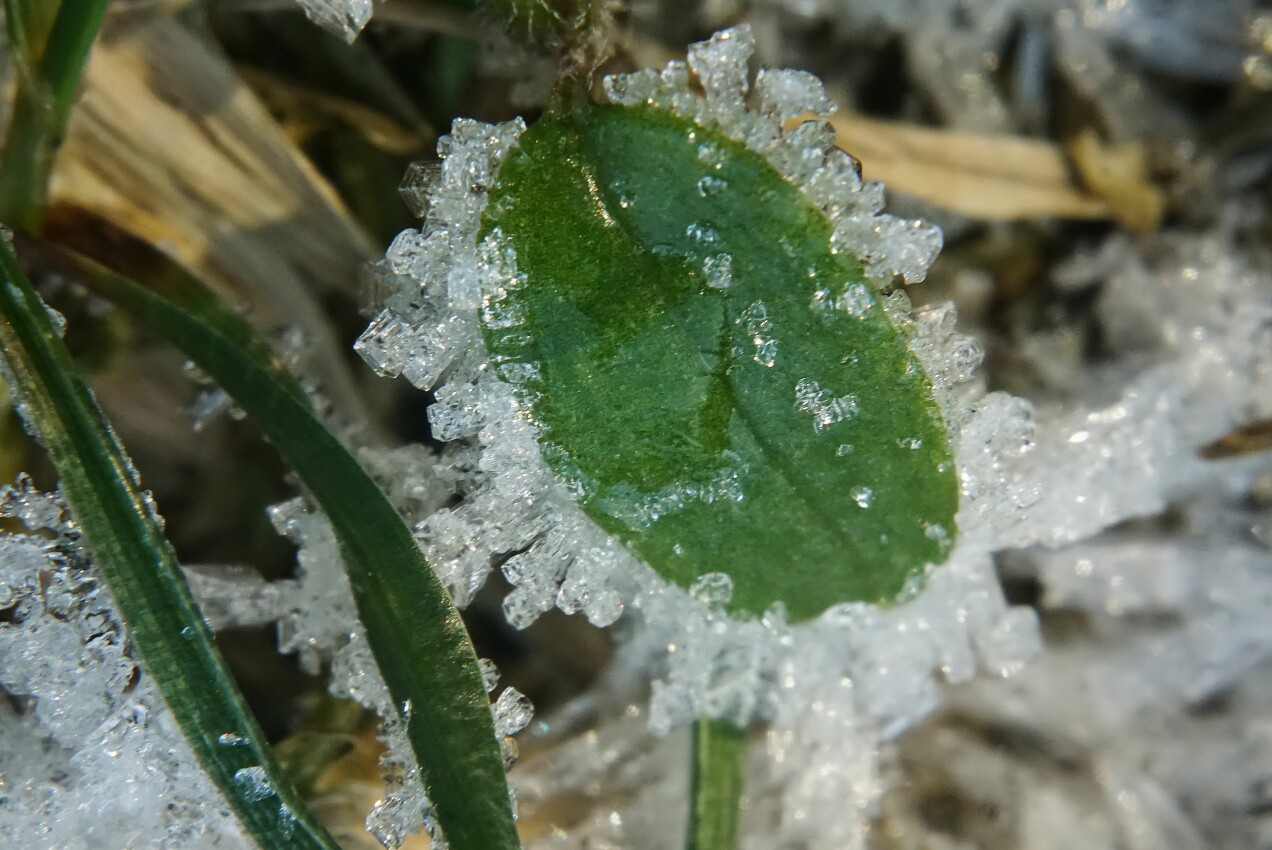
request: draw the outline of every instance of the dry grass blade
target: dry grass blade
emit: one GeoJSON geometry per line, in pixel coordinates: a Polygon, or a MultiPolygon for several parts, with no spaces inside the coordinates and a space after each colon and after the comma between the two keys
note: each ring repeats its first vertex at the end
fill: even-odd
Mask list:
{"type": "Polygon", "coordinates": [[[1148,232],[1157,228],[1165,211],[1165,201],[1162,191],[1150,182],[1146,152],[1142,144],[1109,145],[1102,142],[1093,130],[1088,129],[1077,135],[1068,145],[1068,151],[1083,183],[1092,191],[1105,199],[1123,225],[1135,231],[1148,232]]]}
{"type": "Polygon", "coordinates": [[[317,375],[341,412],[356,417],[363,408],[343,360],[343,347],[318,304],[319,295],[352,290],[359,266],[373,253],[369,240],[341,206],[333,191],[290,142],[211,41],[173,20],[157,17],[109,28],[93,56],[85,78],[85,88],[53,175],[52,200],[95,212],[148,243],[161,247],[210,282],[223,296],[246,307],[267,326],[299,326],[313,347],[317,375]]]}
{"type": "Polygon", "coordinates": [[[1062,148],[1048,141],[1014,136],[984,136],[878,120],[842,112],[829,119],[837,132],[837,145],[861,161],[865,178],[883,182],[892,190],[974,218],[985,220],[1014,220],[1035,217],[1052,217],[1078,219],[1106,219],[1114,216],[1114,209],[1103,199],[1087,192],[1076,183],[1062,148]]]}

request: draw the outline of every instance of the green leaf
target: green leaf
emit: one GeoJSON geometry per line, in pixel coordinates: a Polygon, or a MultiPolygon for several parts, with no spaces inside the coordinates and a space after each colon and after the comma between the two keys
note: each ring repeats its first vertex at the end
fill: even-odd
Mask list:
{"type": "Polygon", "coordinates": [[[159,254],[145,260],[149,289],[82,257],[73,260],[85,283],[163,334],[218,383],[252,419],[292,467],[331,524],[338,541],[368,641],[396,705],[410,705],[407,730],[438,818],[454,850],[514,850],[520,846],[510,805],[503,762],[477,657],[458,611],[423,556],[409,528],[381,490],[337,438],[315,416],[299,390],[241,317],[224,307],[200,281],[159,254]]]}
{"type": "Polygon", "coordinates": [[[196,757],[259,846],[271,850],[338,850],[337,845],[311,816],[279,768],[213,642],[213,638],[187,588],[171,548],[149,508],[133,468],[76,371],[42,304],[20,269],[8,239],[0,235],[0,337],[11,378],[25,405],[28,417],[58,470],[61,488],[83,532],[84,541],[104,579],[147,671],[156,683],[196,757]],[[252,793],[234,778],[237,771],[253,767],[263,768],[273,794],[252,793]],[[220,743],[225,735],[234,736],[234,745],[220,743]]]}
{"type": "Polygon", "coordinates": [[[533,364],[539,377],[523,386],[550,467],[582,489],[582,509],[666,578],[685,587],[710,571],[730,574],[734,582],[733,610],[758,613],[781,601],[794,621],[806,619],[841,601],[891,602],[926,564],[942,560],[954,531],[957,488],[946,431],[927,376],[884,311],[855,258],[830,250],[831,223],[764,158],[718,131],[651,107],[603,106],[578,101],[559,104],[522,136],[490,196],[482,229],[500,232],[514,250],[525,284],[509,290],[503,307],[526,318],[523,326],[485,329],[485,340],[495,364],[533,364]]]}

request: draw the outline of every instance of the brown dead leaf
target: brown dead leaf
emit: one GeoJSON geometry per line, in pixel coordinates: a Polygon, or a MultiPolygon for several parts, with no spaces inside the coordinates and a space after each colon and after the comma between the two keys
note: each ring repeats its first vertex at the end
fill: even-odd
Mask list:
{"type": "Polygon", "coordinates": [[[865,179],[880,181],[893,190],[976,219],[998,221],[1040,217],[1102,219],[1114,216],[1109,203],[1076,185],[1062,150],[1048,141],[1012,136],[982,136],[840,113],[829,119],[837,134],[837,145],[861,161],[865,179]]]}
{"type": "Polygon", "coordinates": [[[300,327],[310,341],[315,371],[338,409],[360,422],[364,408],[345,365],[343,348],[318,302],[323,293],[355,291],[358,268],[375,253],[370,241],[344,209],[332,189],[290,142],[211,40],[165,16],[121,20],[98,41],[85,76],[83,95],[76,108],[52,178],[51,201],[99,215],[164,251],[199,274],[233,302],[246,306],[265,327],[300,327]]]}

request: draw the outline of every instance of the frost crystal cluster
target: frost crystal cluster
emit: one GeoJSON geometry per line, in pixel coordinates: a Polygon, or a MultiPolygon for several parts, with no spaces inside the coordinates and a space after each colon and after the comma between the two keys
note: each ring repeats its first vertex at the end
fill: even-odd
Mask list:
{"type": "MultiPolygon", "coordinates": [[[[990,559],[995,532],[985,519],[1021,511],[1034,496],[1011,478],[1007,465],[1029,451],[1032,420],[1027,405],[1003,395],[986,396],[968,382],[981,351],[953,330],[953,309],[945,306],[910,316],[903,295],[887,303],[936,385],[956,444],[964,491],[958,546],[904,602],[886,610],[863,604],[838,605],[813,622],[792,628],[779,605],[759,619],[735,620],[723,612],[733,590],[727,574],[707,574],[688,592],[667,584],[582,514],[570,486],[551,475],[516,390],[521,376],[498,371],[486,357],[480,327],[517,321],[501,312],[502,292],[527,284],[517,269],[515,251],[497,230],[479,240],[480,217],[501,163],[524,127],[518,122],[493,127],[460,120],[439,147],[443,167],[426,191],[412,186],[413,195],[428,198],[424,227],[399,234],[377,272],[384,308],[357,343],[358,352],[382,375],[400,375],[437,396],[428,413],[436,438],[450,443],[441,461],[455,479],[463,500],[422,520],[417,534],[458,604],[466,604],[485,581],[495,555],[509,553],[500,568],[514,588],[503,604],[510,623],[522,628],[554,606],[605,627],[629,612],[628,660],[657,671],[648,722],[663,733],[704,715],[745,723],[759,717],[772,723],[773,780],[785,789],[785,821],[795,837],[812,794],[850,813],[808,846],[855,847],[880,788],[874,769],[878,742],[912,725],[938,704],[940,681],[964,682],[980,671],[1012,673],[1037,649],[1033,612],[1007,608],[990,559]],[[845,770],[845,750],[856,760],[845,770]]],[[[833,147],[834,133],[823,120],[783,130],[783,121],[808,112],[827,114],[833,108],[815,77],[799,71],[763,70],[750,88],[751,33],[741,26],[690,48],[688,62],[605,80],[605,91],[615,104],[648,104],[713,126],[764,155],[834,223],[834,247],[860,257],[875,285],[922,280],[942,238],[937,228],[882,214],[883,187],[861,181],[854,160],[833,147]]],[[[847,415],[853,399],[806,387],[810,418],[847,415]]],[[[719,264],[708,276],[727,286],[719,264]]],[[[852,496],[868,508],[871,493],[852,496]]]]}
{"type": "Polygon", "coordinates": [[[752,21],[767,52],[765,58],[774,61],[807,60],[807,52],[789,54],[813,21],[832,30],[845,51],[873,51],[893,37],[905,41],[904,71],[922,91],[945,125],[983,134],[1040,129],[1055,87],[1048,77],[1052,62],[1062,78],[1091,95],[1112,135],[1177,139],[1188,134],[1178,110],[1135,75],[1124,73],[1127,64],[1180,79],[1222,83],[1243,79],[1266,80],[1272,63],[1258,44],[1268,20],[1266,5],[1254,0],[1028,0],[763,0],[753,5],[752,21]],[[1014,82],[1009,92],[1000,84],[1006,69],[1014,82]]]}
{"type": "MultiPolygon", "coordinates": [[[[193,589],[214,625],[220,628],[277,622],[279,649],[297,655],[304,671],[316,676],[329,664],[329,692],[337,698],[354,700],[382,719],[381,738],[386,750],[380,761],[388,783],[386,792],[366,818],[366,829],[387,848],[397,848],[422,827],[439,850],[446,846],[406,731],[410,707],[395,705],[377,667],[355,608],[335,535],[325,517],[309,508],[301,497],[272,507],[269,513],[276,530],[298,547],[296,578],[268,583],[254,577],[217,571],[188,571],[193,589]]],[[[423,446],[407,446],[392,450],[363,450],[360,457],[369,472],[382,483],[393,502],[408,518],[429,514],[446,499],[445,486],[435,473],[433,456],[423,446]]],[[[511,737],[529,723],[533,711],[528,700],[513,687],[503,688],[492,706],[496,730],[509,765],[516,760],[516,745],[511,737]]],[[[493,664],[483,658],[483,674],[490,693],[496,689],[498,674],[493,664]]]]}
{"type": "Polygon", "coordinates": [[[105,847],[240,848],[247,842],[215,786],[204,775],[157,689],[137,660],[101,577],[84,555],[77,528],[60,497],[35,491],[29,478],[21,474],[14,485],[0,488],[0,516],[21,529],[0,534],[0,683],[7,697],[0,709],[0,846],[55,850],[98,850],[105,847]]]}
{"type": "Polygon", "coordinates": [[[347,41],[352,42],[367,24],[373,13],[373,0],[297,0],[308,18],[315,23],[347,41]]]}

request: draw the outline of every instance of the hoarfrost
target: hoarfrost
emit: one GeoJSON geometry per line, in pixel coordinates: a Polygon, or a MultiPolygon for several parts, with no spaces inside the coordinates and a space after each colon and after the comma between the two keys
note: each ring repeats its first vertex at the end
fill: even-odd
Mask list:
{"type": "Polygon", "coordinates": [[[242,790],[246,798],[251,801],[259,801],[274,794],[263,767],[259,766],[253,766],[240,769],[234,773],[234,781],[242,790]]]}
{"type": "Polygon", "coordinates": [[[387,778],[387,790],[366,818],[366,827],[385,847],[396,848],[421,827],[437,838],[438,828],[409,739],[402,712],[392,699],[367,644],[364,627],[356,616],[356,609],[333,532],[323,515],[309,510],[300,498],[271,508],[270,514],[277,530],[297,546],[298,577],[284,598],[286,604],[277,612],[279,649],[297,653],[302,667],[317,675],[324,660],[330,663],[329,691],[338,698],[351,699],[376,713],[382,719],[381,740],[386,749],[380,761],[387,778]]]}
{"type": "Polygon", "coordinates": [[[738,320],[743,324],[755,348],[752,358],[756,363],[769,368],[775,365],[778,352],[778,345],[776,339],[770,335],[772,331],[772,322],[768,314],[766,305],[761,301],[755,301],[742,311],[738,320]]]}
{"type": "MultiPolygon", "coordinates": [[[[523,128],[517,123],[493,127],[463,122],[438,147],[444,161],[421,229],[401,234],[389,251],[386,280],[400,287],[399,301],[427,303],[428,321],[390,308],[373,323],[358,345],[371,362],[404,370],[417,350],[455,352],[446,365],[426,367],[441,380],[429,418],[439,439],[466,441],[478,450],[451,449],[460,502],[423,518],[417,533],[438,573],[461,605],[482,585],[495,553],[510,553],[501,569],[513,588],[503,603],[509,623],[521,629],[555,606],[604,626],[624,615],[632,624],[624,652],[631,663],[656,672],[647,722],[662,735],[705,714],[744,725],[756,718],[769,721],[787,836],[807,831],[808,795],[855,803],[849,825],[809,846],[850,846],[879,794],[874,755],[879,743],[918,721],[938,703],[941,681],[966,682],[980,669],[999,674],[1015,671],[1038,647],[1032,612],[1008,608],[994,575],[986,530],[977,527],[975,510],[960,515],[961,537],[949,559],[893,609],[841,605],[811,623],[791,628],[780,605],[759,619],[735,620],[721,611],[731,588],[717,577],[703,577],[690,593],[666,583],[581,513],[575,496],[594,486],[584,478],[559,482],[542,460],[546,451],[512,384],[487,359],[477,322],[516,332],[521,320],[502,306],[506,291],[524,284],[512,247],[497,231],[477,239],[479,214],[500,162],[523,128]],[[845,776],[839,769],[846,740],[853,740],[858,772],[845,776]]],[[[712,125],[766,155],[836,223],[836,232],[865,228],[865,247],[853,246],[878,282],[899,273],[918,281],[939,246],[939,232],[926,226],[880,215],[882,188],[861,182],[854,160],[832,149],[833,134],[817,121],[783,132],[783,114],[832,108],[820,89],[800,74],[768,73],[761,81],[759,113],[746,108],[750,32],[741,26],[691,48],[689,64],[606,79],[606,90],[615,103],[648,103],[712,125]],[[700,97],[691,89],[690,67],[706,92],[700,97]]],[[[976,441],[1005,424],[993,402],[975,407],[976,389],[967,385],[975,355],[953,331],[953,313],[910,319],[907,304],[893,297],[885,305],[940,386],[947,412],[974,451],[960,451],[967,487],[979,487],[987,503],[1000,494],[992,487],[1003,440],[976,441]]],[[[730,498],[729,480],[692,484],[624,502],[636,505],[630,522],[648,522],[695,499],[730,498]]],[[[858,412],[852,395],[836,395],[809,379],[795,389],[794,401],[821,430],[858,412]]],[[[756,363],[771,365],[778,355],[766,306],[755,301],[738,318],[752,340],[756,363]]],[[[834,308],[864,312],[875,303],[870,292],[849,291],[834,308]]],[[[864,484],[852,496],[864,509],[874,492],[864,484]]],[[[704,243],[717,237],[707,227],[689,233],[704,243]]],[[[708,166],[719,153],[704,144],[699,156],[708,166]]]]}
{"type": "Polygon", "coordinates": [[[808,121],[787,132],[782,121],[806,113],[829,115],[835,108],[814,76],[796,70],[763,70],[757,77],[755,97],[759,110],[747,109],[749,61],[754,45],[749,26],[743,25],[717,34],[711,40],[690,46],[688,63],[705,92],[703,97],[695,96],[683,64],[672,62],[662,72],[644,71],[604,79],[604,88],[611,102],[628,105],[648,104],[716,128],[764,156],[830,218],[836,232],[835,246],[861,259],[871,277],[883,282],[898,274],[910,282],[920,282],[941,247],[941,231],[930,224],[878,214],[882,206],[882,186],[861,182],[856,161],[834,147],[834,133],[824,121],[808,121]]]}
{"type": "Polygon", "coordinates": [[[815,430],[820,432],[837,423],[851,418],[860,412],[859,404],[854,395],[833,396],[816,381],[806,378],[797,383],[794,392],[796,409],[810,416],[815,430]]]}
{"type": "MultiPolygon", "coordinates": [[[[202,567],[187,571],[206,611],[214,612],[214,624],[225,626],[276,621],[279,649],[296,655],[303,670],[317,676],[329,665],[328,690],[337,698],[354,700],[381,718],[380,738],[386,750],[380,760],[388,784],[383,797],[374,804],[366,819],[366,829],[386,847],[396,848],[422,828],[437,848],[445,848],[444,838],[423,784],[422,775],[408,737],[409,707],[395,704],[372,656],[348,583],[336,538],[326,518],[298,498],[271,507],[268,514],[277,531],[297,546],[297,577],[268,583],[234,571],[202,567]]],[[[410,522],[433,516],[452,490],[437,474],[437,459],[423,446],[404,446],[393,450],[360,450],[360,460],[410,522]]],[[[512,689],[506,689],[491,712],[498,712],[499,737],[510,764],[515,758],[515,744],[506,737],[528,724],[532,709],[527,699],[512,689]]],[[[491,661],[483,659],[480,666],[487,689],[492,691],[499,676],[491,661]]],[[[489,568],[489,557],[478,573],[484,578],[489,568]]],[[[469,597],[456,596],[457,604],[465,605],[469,597]]]]}
{"type": "Polygon", "coordinates": [[[352,42],[362,30],[371,18],[373,11],[373,0],[298,0],[307,18],[348,42],[352,42]]]}
{"type": "MultiPolygon", "coordinates": [[[[1035,406],[1003,393],[987,393],[974,374],[984,354],[980,344],[959,332],[952,305],[933,305],[911,313],[905,293],[895,292],[882,303],[931,380],[951,434],[961,493],[956,530],[932,525],[926,532],[950,551],[892,607],[836,605],[814,621],[792,628],[778,606],[759,619],[735,620],[720,612],[728,589],[705,577],[690,593],[666,584],[581,514],[574,497],[594,486],[582,477],[558,482],[542,461],[546,451],[503,374],[487,361],[476,323],[500,316],[501,291],[521,285],[512,249],[496,233],[479,243],[476,222],[499,161],[522,126],[463,127],[440,150],[445,160],[422,230],[406,244],[444,238],[447,251],[415,251],[395,272],[402,289],[456,326],[442,330],[390,309],[382,319],[414,323],[403,346],[452,346],[431,417],[438,434],[461,442],[448,459],[463,500],[422,520],[419,536],[457,598],[467,598],[484,580],[494,553],[511,553],[502,570],[514,588],[503,604],[510,623],[522,628],[555,606],[605,625],[622,616],[630,623],[620,667],[654,672],[648,727],[664,736],[700,716],[767,723],[763,790],[751,811],[772,820],[754,835],[809,848],[863,848],[868,820],[879,813],[888,743],[932,712],[949,686],[1018,674],[1042,646],[1034,611],[1007,605],[995,571],[994,554],[1009,547],[1063,546],[1128,519],[1155,513],[1188,486],[1217,477],[1194,457],[1196,448],[1271,409],[1267,280],[1253,269],[1231,269],[1223,247],[1178,245],[1198,258],[1179,279],[1137,266],[1133,250],[1105,293],[1104,321],[1129,323],[1133,332],[1118,335],[1170,354],[1153,368],[1096,379],[1075,404],[1035,406]],[[1188,285],[1199,278],[1224,282],[1220,293],[1188,285]],[[456,277],[477,284],[456,291],[456,277]]],[[[874,283],[921,280],[940,245],[939,230],[881,214],[882,188],[860,180],[855,161],[833,148],[833,131],[819,120],[783,130],[782,117],[830,108],[819,89],[802,77],[765,75],[757,80],[758,112],[747,109],[750,32],[742,26],[691,48],[689,63],[605,79],[605,90],[615,104],[649,104],[713,126],[765,155],[835,223],[836,244],[860,257],[874,283]],[[694,93],[690,70],[705,92],[694,93]]],[[[1155,649],[1179,668],[1165,672],[1172,688],[1214,667],[1216,688],[1264,656],[1266,631],[1225,609],[1155,649]],[[1224,641],[1205,642],[1223,626],[1224,641]]],[[[1190,583],[1126,574],[1118,597],[1076,586],[1055,566],[1046,588],[1053,604],[1102,604],[1107,613],[1175,605],[1190,583]]],[[[646,792],[637,803],[559,840],[580,847],[590,838],[623,843],[632,822],[654,822],[642,805],[669,805],[662,787],[646,792]]],[[[741,317],[760,364],[776,362],[765,305],[756,301],[741,317]]],[[[876,302],[870,290],[833,297],[828,290],[820,305],[861,314],[876,302]]],[[[818,422],[835,395],[810,384],[800,399],[818,422]]],[[[682,494],[666,494],[667,501],[644,503],[641,511],[672,509],[682,494]]],[[[852,498],[868,507],[873,494],[864,482],[852,498]]],[[[1151,680],[1140,703],[1167,692],[1151,680]]],[[[364,337],[364,349],[381,343],[374,325],[364,337]]],[[[699,157],[709,165],[720,153],[703,144],[699,157]]],[[[1108,788],[1130,788],[1111,767],[1108,788]]]]}
{"type": "Polygon", "coordinates": [[[705,258],[703,269],[708,286],[718,289],[726,289],[732,284],[732,257],[728,254],[721,254],[705,258]]]}
{"type": "Polygon", "coordinates": [[[0,684],[9,698],[0,710],[0,768],[5,792],[0,809],[0,844],[54,850],[74,850],[147,843],[164,836],[164,848],[239,848],[248,842],[216,787],[205,776],[150,677],[139,664],[100,575],[84,555],[77,528],[60,497],[39,492],[23,474],[14,484],[0,489],[0,515],[20,523],[23,529],[0,534],[0,605],[7,613],[0,627],[0,684]]]}
{"type": "Polygon", "coordinates": [[[1184,138],[1188,132],[1176,109],[1137,73],[1127,73],[1127,65],[1181,79],[1212,82],[1258,81],[1268,71],[1258,27],[1265,13],[1257,0],[1219,0],[1201,5],[1173,0],[922,0],[900,3],[889,0],[762,0],[750,8],[769,61],[806,61],[806,57],[784,51],[801,42],[811,20],[830,31],[823,36],[843,52],[873,51],[897,38],[907,44],[904,69],[946,125],[973,132],[992,133],[1038,129],[1049,106],[1049,63],[1088,96],[1115,138],[1184,138]],[[1004,92],[1000,77],[1008,67],[1014,83],[1011,93],[1004,92]]]}

